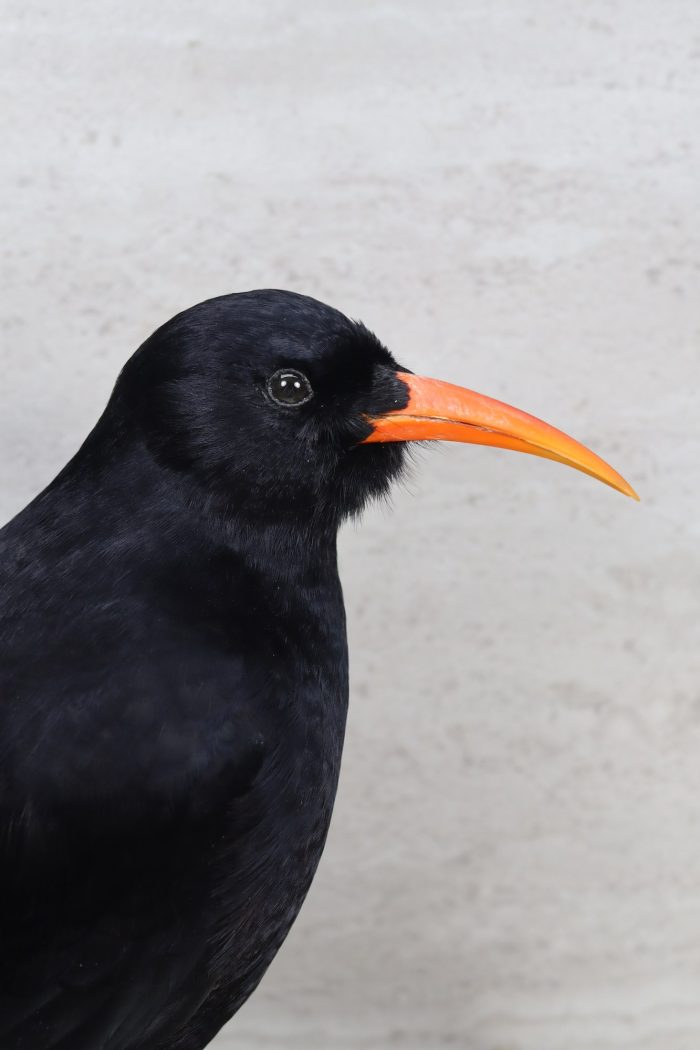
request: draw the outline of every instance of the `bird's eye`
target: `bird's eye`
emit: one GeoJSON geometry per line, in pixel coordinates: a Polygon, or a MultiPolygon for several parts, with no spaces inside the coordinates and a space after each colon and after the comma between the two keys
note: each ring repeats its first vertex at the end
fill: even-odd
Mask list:
{"type": "Polygon", "coordinates": [[[305,375],[295,370],[287,369],[281,369],[274,373],[268,381],[267,386],[268,393],[272,400],[281,405],[296,407],[309,401],[313,396],[313,389],[305,375]]]}

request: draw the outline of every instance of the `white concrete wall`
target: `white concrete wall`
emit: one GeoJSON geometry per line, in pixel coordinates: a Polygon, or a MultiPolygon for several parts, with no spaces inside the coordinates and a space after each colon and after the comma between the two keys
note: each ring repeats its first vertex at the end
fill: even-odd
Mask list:
{"type": "Polygon", "coordinates": [[[422,455],[410,486],[343,536],[342,553],[352,644],[352,708],[340,796],[326,855],[304,913],[259,992],[217,1042],[216,1047],[516,1050],[696,1050],[700,1044],[700,305],[700,7],[696,0],[460,0],[253,2],[49,4],[9,0],[0,28],[2,97],[0,509],[6,519],[54,475],[96,419],[122,361],[158,323],[185,306],[222,291],[280,285],[313,294],[367,321],[408,366],[502,397],[553,421],[606,455],[640,489],[641,506],[555,464],[489,450],[451,446],[422,455]]]}

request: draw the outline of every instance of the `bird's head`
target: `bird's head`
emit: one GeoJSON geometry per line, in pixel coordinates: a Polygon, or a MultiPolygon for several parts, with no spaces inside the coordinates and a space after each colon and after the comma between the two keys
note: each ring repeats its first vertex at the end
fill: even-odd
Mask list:
{"type": "Polygon", "coordinates": [[[362,325],[314,299],[284,291],[266,290],[218,297],[182,312],[155,332],[128,362],[117,385],[117,398],[126,404],[155,456],[169,468],[192,476],[236,514],[251,521],[337,524],[344,517],[361,509],[369,498],[383,494],[402,468],[406,442],[438,438],[510,448],[565,462],[632,496],[635,492],[613,469],[584,447],[548,425],[513,408],[460,387],[416,376],[401,367],[377,338],[362,325]]]}

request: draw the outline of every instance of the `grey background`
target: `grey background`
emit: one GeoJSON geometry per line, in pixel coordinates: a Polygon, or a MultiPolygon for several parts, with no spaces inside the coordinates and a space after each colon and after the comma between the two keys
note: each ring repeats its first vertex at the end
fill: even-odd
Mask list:
{"type": "Polygon", "coordinates": [[[700,8],[695,0],[363,2],[42,3],[6,2],[0,31],[2,95],[0,509],[5,520],[51,479],[93,425],[125,356],[163,319],[204,297],[259,286],[291,287],[317,296],[362,319],[414,370],[463,383],[543,416],[599,450],[638,487],[641,506],[559,465],[493,450],[451,446],[422,453],[411,483],[341,537],[352,655],[352,704],[341,789],[325,858],[301,918],[258,993],[216,1042],[216,1047],[520,1050],[694,1050],[700,1045],[700,617],[699,239],[700,8]]]}

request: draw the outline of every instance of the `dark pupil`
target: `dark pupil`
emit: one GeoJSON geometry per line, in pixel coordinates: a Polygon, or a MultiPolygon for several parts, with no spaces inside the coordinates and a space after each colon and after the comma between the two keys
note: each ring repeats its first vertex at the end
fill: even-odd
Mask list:
{"type": "Polygon", "coordinates": [[[273,375],[269,383],[269,389],[272,396],[277,402],[287,405],[297,405],[306,401],[311,397],[313,392],[309,383],[305,376],[299,372],[282,370],[273,375]]]}

